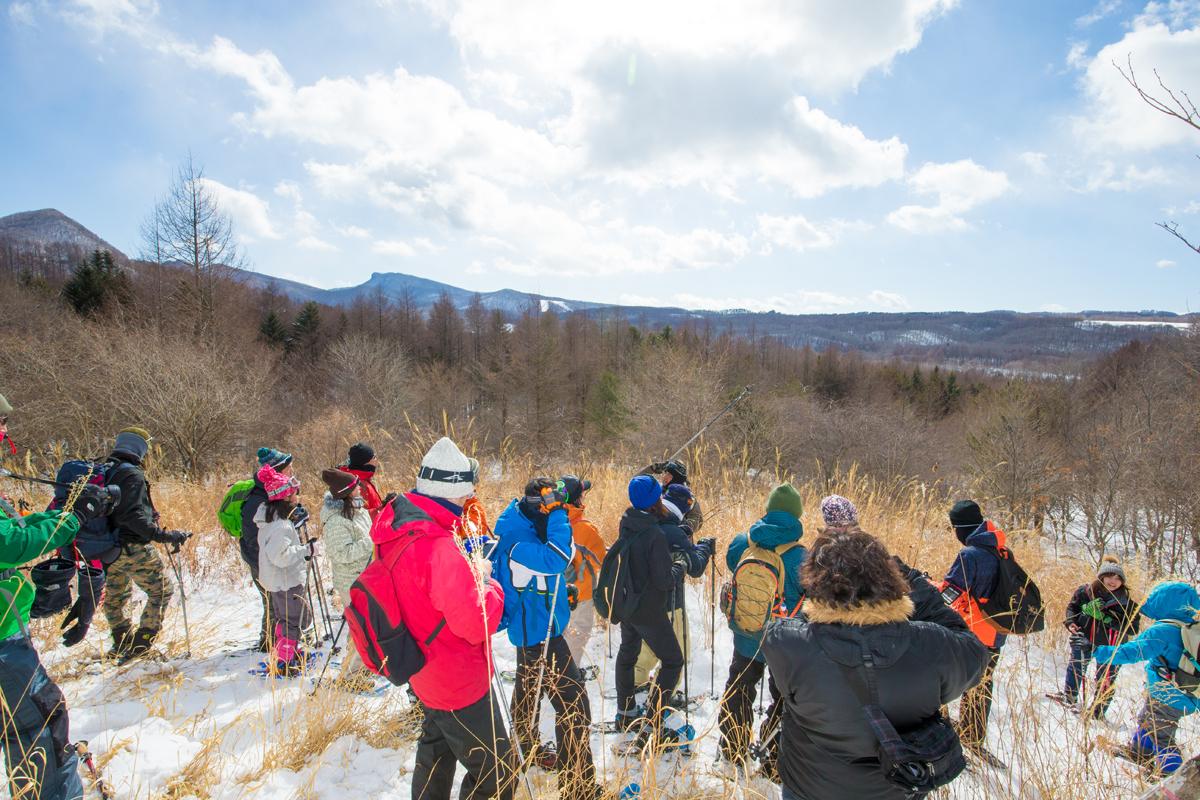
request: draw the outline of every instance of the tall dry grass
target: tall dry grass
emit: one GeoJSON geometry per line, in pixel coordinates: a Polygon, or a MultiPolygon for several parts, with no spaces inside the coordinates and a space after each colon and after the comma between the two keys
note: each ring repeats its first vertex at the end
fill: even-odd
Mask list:
{"type": "MultiPolygon", "coordinates": [[[[333,742],[349,734],[381,748],[411,745],[419,732],[419,716],[402,705],[352,702],[323,690],[288,712],[273,704],[270,711],[249,712],[228,725],[206,730],[200,752],[173,777],[160,794],[164,798],[209,797],[227,776],[220,744],[233,725],[253,729],[261,739],[263,763],[240,778],[248,797],[272,769],[298,769],[318,763],[333,742]]],[[[1088,727],[1072,746],[1086,756],[1065,766],[1057,747],[1048,747],[1043,692],[1048,690],[1037,651],[1018,643],[1009,646],[998,681],[1007,710],[992,723],[1012,738],[1009,759],[1020,768],[1007,781],[992,779],[978,793],[956,786],[954,797],[1041,797],[1068,800],[1094,798],[1112,779],[1111,765],[1088,727]]],[[[828,471],[825,481],[798,484],[805,503],[805,535],[810,541],[820,528],[819,499],[830,492],[850,497],[859,508],[861,523],[910,564],[940,579],[960,548],[949,527],[945,512],[953,499],[940,485],[900,480],[881,482],[852,469],[828,471]]],[[[165,526],[197,532],[178,557],[192,591],[243,584],[248,581],[234,542],[217,526],[215,512],[227,483],[247,475],[254,465],[249,461],[203,481],[185,482],[157,474],[153,491],[165,526]]],[[[627,479],[644,463],[616,463],[584,453],[571,458],[538,458],[506,452],[499,459],[483,459],[484,480],[477,491],[493,520],[532,475],[574,473],[593,481],[586,499],[587,513],[607,539],[613,541],[626,503],[627,479]]],[[[761,517],[769,490],[791,477],[780,470],[750,470],[743,455],[702,441],[687,454],[693,488],[704,506],[705,522],[701,536],[716,536],[721,553],[731,539],[761,517]]],[[[374,440],[383,464],[376,480],[382,491],[409,489],[423,450],[443,432],[455,433],[468,453],[474,449],[470,431],[422,430],[415,428],[400,441],[366,428],[332,435],[330,427],[306,432],[295,465],[304,485],[303,499],[313,510],[320,501],[319,469],[338,462],[348,444],[359,439],[374,440]]],[[[1050,653],[1066,653],[1066,632],[1056,624],[1073,589],[1091,576],[1094,566],[1069,557],[1050,557],[1035,533],[1011,532],[1010,543],[1043,590],[1051,625],[1036,640],[1050,653]]],[[[597,751],[596,762],[611,787],[638,779],[646,796],[763,797],[762,784],[712,777],[704,758],[682,762],[665,783],[631,763],[597,751]]],[[[174,673],[169,664],[118,691],[140,696],[169,719],[174,673]]],[[[220,626],[193,618],[193,653],[220,646],[220,626]]],[[[177,625],[161,644],[169,657],[182,654],[184,643],[177,625]]],[[[554,796],[554,781],[533,775],[536,797],[554,796]]],[[[704,631],[711,630],[715,609],[705,602],[699,610],[704,631]]],[[[1145,587],[1135,566],[1126,566],[1135,594],[1144,595],[1145,587]]],[[[35,626],[41,644],[52,645],[51,620],[35,626]]],[[[612,714],[603,702],[592,711],[597,720],[612,714]]],[[[704,597],[712,597],[712,571],[704,579],[704,597]]],[[[602,663],[602,680],[611,683],[611,662],[602,663]]],[[[729,636],[721,620],[716,620],[716,637],[729,636]]],[[[723,559],[718,558],[717,583],[725,578],[723,559]]],[[[195,719],[181,721],[181,726],[200,724],[195,719]]],[[[701,736],[717,736],[712,729],[700,731],[701,736]]],[[[257,607],[240,611],[257,615],[257,607]]],[[[75,677],[66,669],[58,677],[75,677]]],[[[100,613],[95,626],[105,627],[100,613]]],[[[269,682],[263,692],[277,691],[269,682]]]]}

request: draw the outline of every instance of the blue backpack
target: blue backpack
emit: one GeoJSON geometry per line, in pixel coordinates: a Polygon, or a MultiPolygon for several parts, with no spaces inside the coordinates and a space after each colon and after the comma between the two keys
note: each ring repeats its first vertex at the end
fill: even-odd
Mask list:
{"type": "MultiPolygon", "coordinates": [[[[61,465],[54,480],[63,486],[55,487],[53,499],[47,510],[57,510],[63,508],[71,491],[70,486],[82,480],[89,484],[105,486],[112,482],[121,465],[111,462],[97,462],[85,460],[70,460],[61,465]]],[[[73,544],[74,548],[83,559],[89,561],[97,560],[106,565],[112,563],[120,553],[120,544],[118,533],[111,525],[108,517],[96,517],[81,527],[73,544]]]]}

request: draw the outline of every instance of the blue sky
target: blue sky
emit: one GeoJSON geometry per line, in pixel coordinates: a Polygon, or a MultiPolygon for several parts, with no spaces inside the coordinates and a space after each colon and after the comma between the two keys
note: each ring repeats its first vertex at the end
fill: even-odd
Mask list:
{"type": "Polygon", "coordinates": [[[1200,133],[1141,104],[1110,62],[1130,56],[1143,79],[1156,67],[1169,85],[1200,95],[1200,2],[875,0],[813,2],[685,0],[591,4],[528,1],[386,0],[173,3],[148,0],[20,0],[0,14],[0,101],[8,113],[0,132],[0,213],[57,207],[131,254],[139,251],[138,228],[190,149],[235,224],[248,262],[259,271],[328,287],[357,284],[374,272],[406,272],[480,290],[509,287],[589,300],[786,311],[1200,309],[1200,259],[1152,223],[1171,218],[1200,240],[1200,133]]]}

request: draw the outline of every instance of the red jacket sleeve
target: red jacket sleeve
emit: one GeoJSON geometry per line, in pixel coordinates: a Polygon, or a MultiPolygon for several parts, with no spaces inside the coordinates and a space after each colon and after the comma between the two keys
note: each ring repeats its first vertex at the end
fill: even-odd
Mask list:
{"type": "Polygon", "coordinates": [[[481,599],[477,590],[473,572],[462,555],[449,539],[436,541],[431,556],[430,601],[434,608],[444,616],[447,626],[452,633],[472,644],[482,644],[497,630],[503,610],[503,592],[498,583],[489,578],[481,599]]]}

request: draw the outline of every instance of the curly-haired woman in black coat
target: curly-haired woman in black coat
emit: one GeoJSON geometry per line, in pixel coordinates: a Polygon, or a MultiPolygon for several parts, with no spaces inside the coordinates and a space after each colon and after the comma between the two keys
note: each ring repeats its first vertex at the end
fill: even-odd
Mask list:
{"type": "Polygon", "coordinates": [[[870,652],[879,705],[893,726],[901,732],[938,716],[942,707],[979,681],[987,661],[987,650],[956,613],[947,607],[926,577],[893,559],[880,541],[858,529],[820,536],[812,545],[800,575],[807,594],[801,617],[772,623],[763,640],[763,651],[783,697],[784,719],[779,764],[784,800],[901,800],[909,795],[885,777],[879,761],[880,745],[864,713],[864,702],[853,684],[865,672],[864,652],[870,652]]]}

